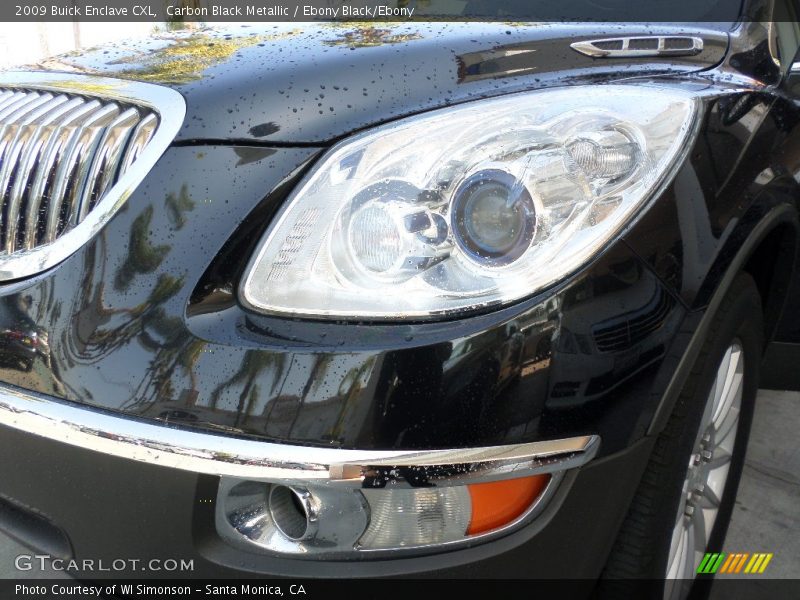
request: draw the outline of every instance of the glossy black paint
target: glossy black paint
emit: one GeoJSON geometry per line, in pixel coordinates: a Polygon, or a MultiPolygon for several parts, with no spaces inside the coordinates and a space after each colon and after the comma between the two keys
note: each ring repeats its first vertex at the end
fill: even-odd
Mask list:
{"type": "MultiPolygon", "coordinates": [[[[317,150],[210,146],[191,146],[171,149],[102,235],[50,273],[6,289],[7,327],[34,322],[50,341],[48,354],[30,374],[0,365],[1,378],[16,385],[100,407],[201,427],[209,427],[281,441],[367,448],[417,448],[509,443],[600,432],[605,454],[619,450],[644,435],[672,366],[669,356],[679,356],[686,341],[675,333],[686,326],[684,300],[670,292],[684,279],[657,268],[666,262],[642,251],[635,241],[661,240],[649,223],[663,210],[675,210],[675,187],[698,168],[688,161],[669,188],[617,243],[588,267],[553,290],[503,310],[442,323],[385,325],[306,322],[266,317],[241,309],[235,294],[238,277],[267,221],[317,150]],[[629,246],[655,265],[654,271],[646,267],[629,246]]],[[[707,88],[707,114],[713,114],[725,90],[707,88]]],[[[708,149],[703,134],[697,145],[708,149]]]]}
{"type": "MultiPolygon", "coordinates": [[[[242,236],[245,245],[232,253],[242,265],[250,254],[242,250],[258,237],[248,228],[237,228],[266,190],[278,187],[286,174],[302,167],[315,150],[185,147],[171,149],[101,235],[49,274],[8,288],[2,300],[8,326],[32,321],[50,340],[49,354],[28,373],[0,365],[0,378],[15,385],[103,408],[196,426],[220,428],[282,441],[366,448],[470,446],[557,437],[593,431],[600,421],[606,453],[621,448],[641,435],[647,424],[639,418],[652,374],[658,368],[685,309],[622,243],[557,290],[499,312],[439,324],[353,325],[296,322],[260,316],[241,309],[234,295],[235,279],[215,280],[217,261],[230,262],[221,248],[242,236]],[[647,325],[630,340],[627,333],[639,321],[647,325]],[[611,338],[599,348],[597,338],[611,338]]],[[[282,198],[274,193],[262,201],[257,211],[273,211],[282,198]]]]}
{"type": "MultiPolygon", "coordinates": [[[[776,339],[800,341],[800,283],[791,280],[797,248],[800,153],[798,82],[774,61],[767,27],[755,21],[734,29],[691,26],[460,24],[362,26],[338,25],[195,31],[187,36],[98,50],[48,65],[170,84],[186,96],[190,113],[177,140],[102,233],[50,272],[0,287],[0,381],[103,409],[198,428],[289,443],[360,448],[438,448],[511,443],[599,433],[602,459],[572,475],[545,517],[499,541],[436,557],[437,576],[597,577],[638,482],[664,409],[663,399],[704,316],[706,306],[745,247],[744,267],[756,277],[776,339]],[[684,161],[659,193],[594,261],[553,287],[510,307],[438,322],[389,324],[312,322],[263,316],[243,308],[235,291],[256,243],[294,186],[331,141],[376,123],[453,103],[525,89],[624,80],[631,83],[660,81],[693,89],[702,100],[701,125],[684,161]],[[677,31],[702,35],[705,52],[693,58],[608,61],[581,56],[568,47],[575,40],[677,31]],[[754,232],[769,221],[769,233],[749,250],[754,232]]],[[[76,557],[152,557],[155,549],[197,560],[198,574],[208,577],[254,574],[354,576],[432,573],[430,559],[327,564],[282,560],[242,552],[222,543],[212,528],[216,480],[105,456],[3,429],[0,454],[16,458],[0,462],[0,493],[24,508],[34,507],[66,532],[76,557]],[[88,513],[98,526],[86,527],[88,513]]],[[[751,19],[769,18],[769,2],[749,2],[751,19]]]]}
{"type": "MultiPolygon", "coordinates": [[[[148,57],[160,56],[151,46],[123,49],[124,57],[99,51],[72,60],[89,69],[166,82],[180,73],[189,80],[172,83],[185,94],[191,107],[183,134],[100,235],[51,272],[2,288],[0,328],[34,330],[46,345],[28,369],[0,363],[0,379],[33,390],[111,410],[271,440],[359,448],[435,448],[509,443],[599,432],[607,455],[642,438],[687,344],[698,316],[742,238],[768,207],[800,198],[792,175],[798,167],[792,132],[798,120],[791,96],[755,77],[779,82],[763,25],[743,25],[732,34],[731,54],[723,55],[727,36],[706,28],[707,49],[694,59],[672,65],[683,74],[665,77],[658,62],[639,59],[625,63],[588,59],[571,50],[564,26],[516,27],[448,25],[435,29],[440,45],[433,51],[425,41],[433,29],[369,31],[369,43],[347,36],[347,56],[383,57],[398,47],[428,49],[426,63],[449,73],[445,79],[470,80],[477,95],[503,92],[503,87],[586,82],[580,61],[590,60],[595,80],[618,80],[621,73],[692,88],[702,98],[702,120],[693,148],[672,180],[611,246],[581,271],[564,282],[508,309],[436,323],[385,324],[320,323],[267,317],[243,309],[235,293],[249,256],[273,214],[323,147],[308,141],[336,137],[362,125],[400,114],[390,104],[366,100],[338,114],[292,117],[285,103],[272,102],[253,75],[255,57],[286,46],[296,51],[304,44],[314,57],[300,71],[281,70],[279,60],[263,71],[279,90],[282,79],[331,75],[318,62],[363,60],[341,57],[339,43],[325,57],[326,36],[341,33],[341,26],[321,26],[244,46],[232,36],[203,32],[212,36],[214,64],[195,61],[205,67],[189,76],[180,64],[147,70],[148,57]],[[258,106],[271,112],[273,125],[260,127],[258,139],[304,140],[303,148],[203,142],[195,138],[248,136],[258,106]],[[504,77],[525,66],[519,60],[544,55],[555,79],[537,82],[533,75],[504,77]],[[243,112],[241,94],[255,92],[259,101],[243,112]],[[481,62],[478,50],[493,39],[494,49],[481,62]],[[201,135],[201,119],[216,124],[201,135]],[[716,71],[687,72],[720,63],[716,71]],[[222,118],[217,112],[222,105],[233,110],[222,118]]],[[[366,89],[387,93],[400,84],[389,72],[417,73],[399,64],[382,66],[387,80],[375,80],[366,89]]],[[[642,31],[632,26],[581,28],[578,37],[642,31]]],[[[775,322],[788,284],[766,277],[765,293],[775,292],[775,322]]],[[[781,230],[783,265],[792,265],[794,227],[781,230]]],[[[408,97],[396,99],[408,113],[432,106],[408,97]]],[[[445,89],[419,80],[403,83],[418,92],[445,89]]]]}
{"type": "Polygon", "coordinates": [[[436,22],[405,24],[361,24],[345,23],[227,26],[169,34],[142,42],[128,42],[46,62],[44,67],[120,77],[171,85],[187,99],[187,117],[177,140],[238,140],[268,144],[323,143],[387,120],[469,100],[540,87],[574,84],[594,80],[622,79],[644,74],[686,73],[706,69],[722,61],[727,47],[726,24],[674,26],[436,22]],[[590,58],[572,50],[568,44],[582,39],[657,34],[700,35],[704,41],[704,51],[695,56],[607,61],[590,58]]]}
{"type": "MultiPolygon", "coordinates": [[[[730,52],[720,67],[697,78],[713,85],[742,85],[739,90],[723,91],[717,99],[707,103],[702,130],[683,167],[665,191],[666,200],[655,203],[624,237],[626,241],[682,299],[690,309],[699,310],[705,307],[742,243],[770,209],[786,204],[796,215],[800,189],[797,182],[800,175],[800,108],[796,86],[796,75],[786,75],[786,64],[779,66],[770,52],[767,27],[759,23],[742,23],[732,35],[730,52]]],[[[770,237],[771,248],[748,264],[747,268],[759,284],[767,312],[768,340],[772,333],[780,340],[799,339],[791,314],[800,301],[800,290],[792,274],[796,259],[798,233],[796,220],[776,228],[770,237]]]]}

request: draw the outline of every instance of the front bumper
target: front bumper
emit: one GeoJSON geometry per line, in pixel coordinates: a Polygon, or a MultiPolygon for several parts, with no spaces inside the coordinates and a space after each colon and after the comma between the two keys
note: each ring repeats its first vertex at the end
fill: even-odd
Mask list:
{"type": "Polygon", "coordinates": [[[15,507],[17,513],[0,511],[0,529],[11,530],[18,539],[47,553],[57,548],[75,558],[111,564],[114,559],[129,559],[125,564],[147,565],[153,559],[181,559],[192,562],[192,570],[180,573],[144,570],[82,571],[69,574],[84,578],[123,577],[187,577],[224,578],[248,576],[353,578],[358,577],[409,576],[520,578],[598,578],[649,454],[651,440],[647,437],[627,450],[569,471],[543,512],[528,525],[504,537],[483,544],[424,557],[402,557],[368,561],[314,561],[268,556],[233,547],[221,540],[214,527],[215,501],[219,478],[209,475],[123,458],[0,426],[0,455],[8,457],[0,463],[0,480],[4,482],[0,501],[15,507]],[[38,515],[37,526],[27,530],[18,517],[20,512],[38,515]],[[41,532],[43,521],[50,530],[49,537],[41,532]]]}

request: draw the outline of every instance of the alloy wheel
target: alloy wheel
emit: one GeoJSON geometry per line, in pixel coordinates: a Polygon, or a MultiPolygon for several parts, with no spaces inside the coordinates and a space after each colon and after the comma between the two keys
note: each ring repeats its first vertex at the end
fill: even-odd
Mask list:
{"type": "Polygon", "coordinates": [[[724,353],[711,389],[689,461],[672,535],[666,574],[665,599],[676,600],[687,596],[699,564],[704,554],[719,511],[728,476],[739,423],[743,390],[744,354],[740,340],[735,339],[724,353]]]}

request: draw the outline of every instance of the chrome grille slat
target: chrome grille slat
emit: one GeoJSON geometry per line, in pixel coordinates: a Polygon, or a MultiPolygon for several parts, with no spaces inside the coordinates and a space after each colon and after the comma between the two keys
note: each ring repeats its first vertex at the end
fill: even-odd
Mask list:
{"type": "Polygon", "coordinates": [[[78,221],[82,220],[91,208],[95,193],[98,198],[102,196],[110,182],[114,180],[124,146],[135,126],[140,120],[138,111],[134,109],[128,109],[119,115],[105,130],[97,146],[98,150],[94,155],[87,172],[87,184],[82,186],[82,194],[77,203],[78,207],[78,221]]]}
{"type": "Polygon", "coordinates": [[[5,247],[7,252],[13,252],[15,248],[15,241],[22,195],[13,193],[17,183],[21,178],[20,165],[24,164],[24,160],[26,149],[34,145],[34,138],[42,125],[52,118],[55,111],[68,101],[67,96],[61,95],[47,100],[39,105],[36,109],[28,113],[22,125],[18,127],[16,135],[9,148],[0,171],[0,188],[3,192],[4,210],[6,221],[6,232],[5,247]]]}
{"type": "MultiPolygon", "coordinates": [[[[63,119],[86,102],[81,98],[74,98],[70,99],[64,96],[64,101],[52,107],[50,111],[40,118],[35,130],[28,140],[19,161],[18,171],[9,198],[9,213],[11,213],[11,207],[17,206],[16,211],[20,210],[25,194],[38,172],[37,166],[43,153],[47,140],[53,139],[53,130],[63,119]]],[[[26,227],[37,212],[42,198],[29,195],[25,219],[26,227]]],[[[14,221],[9,215],[9,222],[14,221]]]]}
{"type": "MultiPolygon", "coordinates": [[[[59,122],[53,124],[38,156],[36,172],[32,173],[31,188],[28,194],[28,209],[25,219],[25,250],[32,250],[36,245],[36,236],[40,221],[43,217],[46,223],[49,212],[41,218],[38,213],[43,201],[50,175],[61,151],[72,136],[76,135],[78,131],[76,124],[90,112],[96,110],[101,104],[96,100],[87,101],[82,98],[76,98],[77,105],[71,108],[67,113],[63,114],[59,122]]],[[[48,209],[53,205],[48,204],[48,209]]]]}
{"type": "Polygon", "coordinates": [[[99,232],[127,200],[177,134],[185,115],[186,103],[177,91],[157,85],[71,73],[21,72],[1,72],[0,77],[0,282],[29,276],[54,266],[68,257],[99,232]]]}
{"type": "Polygon", "coordinates": [[[24,142],[31,130],[29,126],[42,114],[47,112],[48,108],[47,103],[53,99],[51,94],[43,94],[28,102],[22,103],[8,116],[16,121],[3,128],[0,152],[0,197],[3,201],[3,205],[0,211],[0,225],[7,222],[7,207],[6,203],[7,193],[17,166],[17,161],[24,142]]]}
{"type": "Polygon", "coordinates": [[[12,255],[16,252],[35,250],[39,245],[55,243],[60,234],[78,225],[132,164],[151,138],[157,127],[158,119],[152,112],[112,101],[101,101],[66,92],[0,90],[0,254],[12,255]]]}
{"type": "Polygon", "coordinates": [[[132,134],[124,156],[122,160],[121,171],[125,172],[138,157],[142,150],[149,142],[155,132],[158,122],[156,116],[151,113],[142,119],[132,134]]]}
{"type": "Polygon", "coordinates": [[[28,98],[23,95],[16,99],[0,112],[0,166],[4,163],[4,159],[6,151],[11,141],[16,134],[16,130],[18,126],[16,117],[18,112],[24,109],[30,103],[38,99],[38,94],[34,97],[28,98]]]}
{"type": "Polygon", "coordinates": [[[0,92],[0,111],[7,104],[14,95],[14,92],[8,90],[0,92]]]}
{"type": "MultiPolygon", "coordinates": [[[[62,206],[67,202],[68,222],[68,227],[77,224],[78,208],[76,201],[79,196],[81,177],[88,168],[87,164],[91,158],[91,152],[99,139],[104,127],[113,120],[119,110],[113,103],[101,106],[89,116],[80,128],[76,130],[76,135],[71,139],[55,174],[53,190],[50,196],[50,202],[58,205],[58,215],[60,215],[62,206]]],[[[57,234],[58,216],[52,231],[54,240],[57,234]]]]}
{"type": "Polygon", "coordinates": [[[12,127],[27,123],[30,120],[25,118],[42,105],[52,99],[52,94],[37,94],[22,102],[14,105],[13,109],[8,116],[7,120],[12,122],[12,127]]]}
{"type": "MultiPolygon", "coordinates": [[[[92,100],[87,102],[71,113],[52,135],[39,166],[39,173],[30,192],[31,197],[41,200],[48,191],[46,188],[49,181],[49,173],[57,166],[59,157],[71,146],[72,140],[80,134],[80,123],[101,106],[100,101],[92,100]]],[[[60,208],[60,204],[53,198],[52,194],[47,194],[50,198],[45,219],[45,236],[44,243],[52,243],[56,238],[56,233],[60,208]]],[[[27,249],[32,249],[31,245],[27,245],[27,249]]]]}
{"type": "Polygon", "coordinates": [[[12,113],[20,107],[38,98],[38,94],[27,94],[23,92],[16,92],[2,108],[0,111],[0,122],[5,122],[7,116],[12,123],[13,121],[13,117],[12,113]]]}

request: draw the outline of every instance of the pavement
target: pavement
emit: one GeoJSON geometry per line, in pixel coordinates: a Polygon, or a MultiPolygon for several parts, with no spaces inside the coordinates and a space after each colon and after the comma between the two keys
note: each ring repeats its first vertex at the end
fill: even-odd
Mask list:
{"type": "MultiPolygon", "coordinates": [[[[769,578],[797,579],[800,575],[800,442],[800,393],[768,390],[760,390],[758,399],[745,467],[731,523],[723,552],[765,552],[774,554],[767,571],[769,578]]],[[[18,578],[33,579],[59,577],[58,573],[38,570],[18,571],[14,568],[15,557],[30,552],[13,540],[0,534],[0,578],[18,578]]]]}
{"type": "Polygon", "coordinates": [[[775,554],[765,572],[771,578],[800,578],[800,433],[800,392],[761,390],[758,397],[745,465],[731,523],[723,550],[727,552],[762,552],[775,554]]]}

